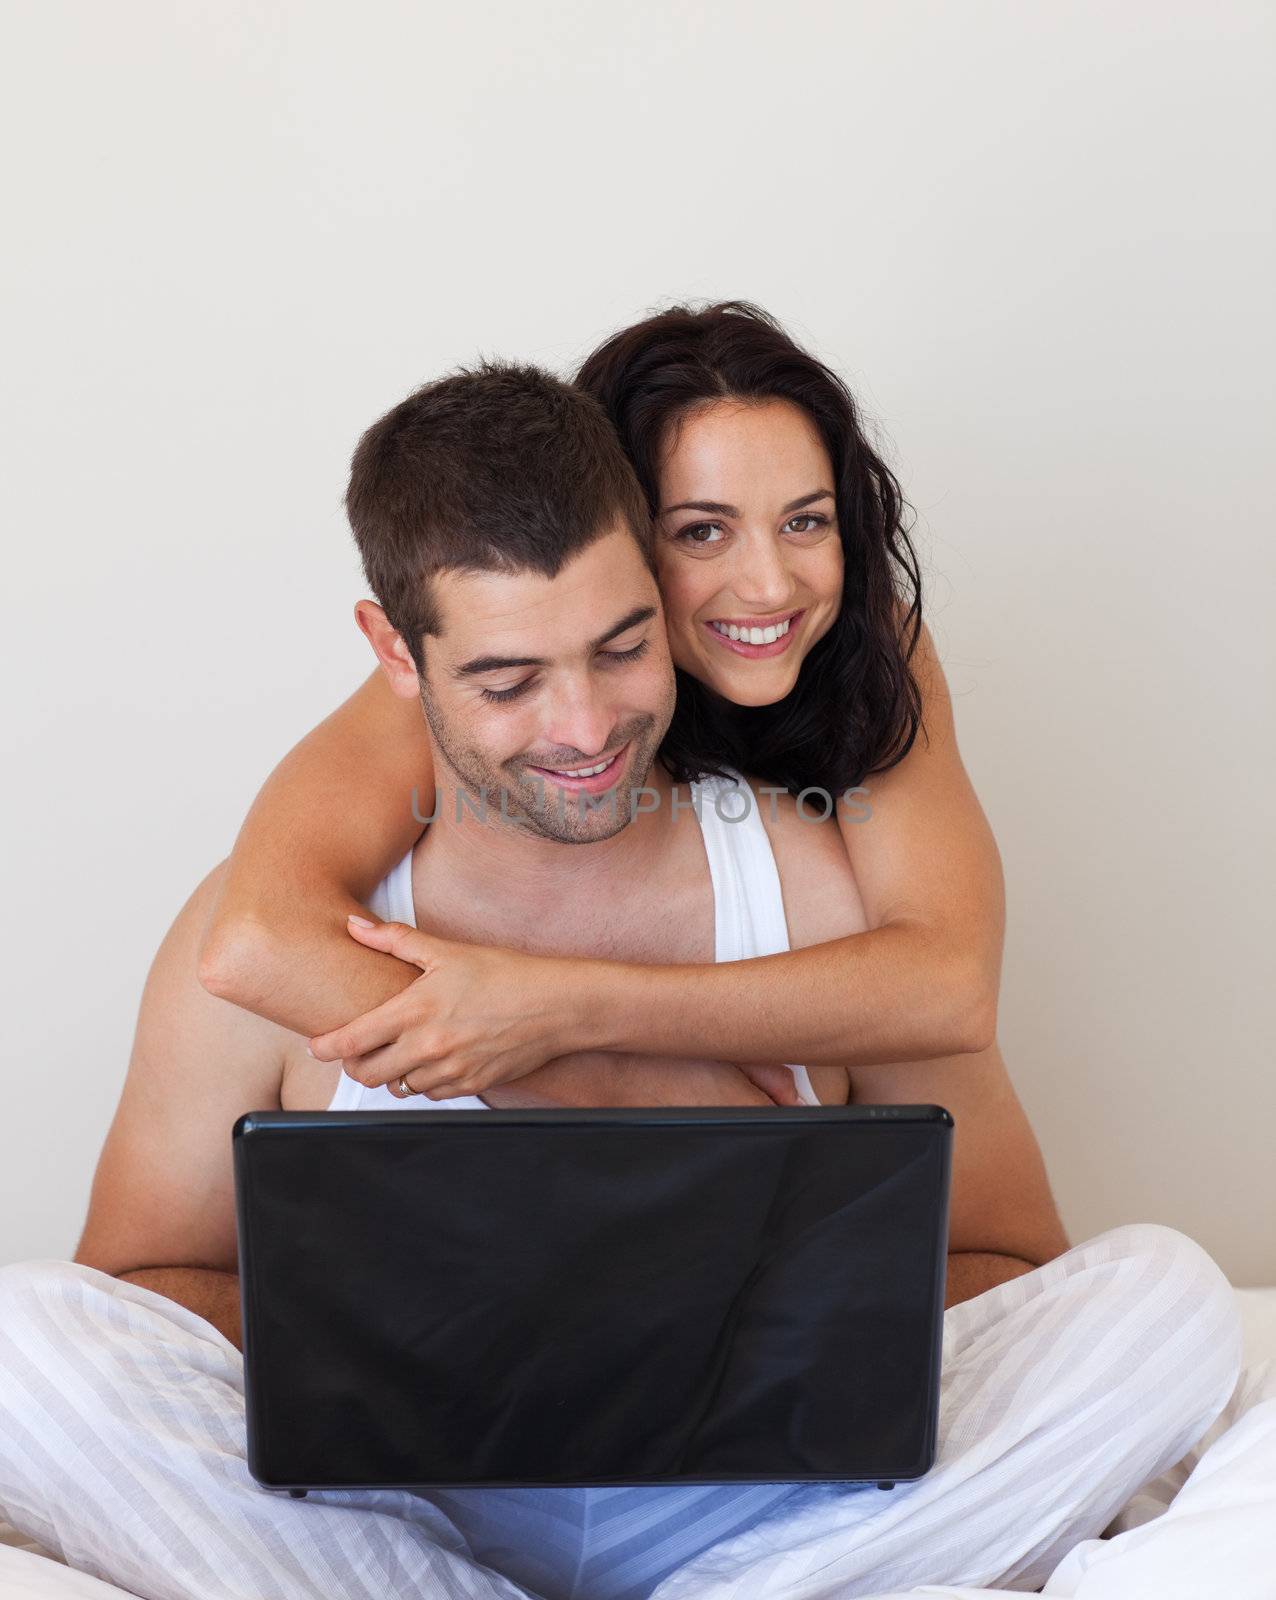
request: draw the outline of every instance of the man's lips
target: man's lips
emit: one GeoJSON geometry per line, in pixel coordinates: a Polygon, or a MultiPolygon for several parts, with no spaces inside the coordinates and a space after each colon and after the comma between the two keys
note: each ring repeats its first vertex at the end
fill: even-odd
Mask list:
{"type": "MultiPolygon", "coordinates": [[[[603,792],[614,785],[620,776],[631,744],[627,742],[607,763],[603,770],[588,777],[574,777],[555,769],[528,764],[529,770],[567,789],[591,794],[603,792]]],[[[578,763],[577,767],[598,765],[597,761],[589,763],[578,763]]]]}

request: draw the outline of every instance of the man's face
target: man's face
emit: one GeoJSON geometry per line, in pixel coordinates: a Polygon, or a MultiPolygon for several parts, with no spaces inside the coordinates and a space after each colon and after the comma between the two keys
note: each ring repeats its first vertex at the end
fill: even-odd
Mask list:
{"type": "Polygon", "coordinates": [[[443,572],[433,580],[442,631],[426,637],[421,699],[436,745],[477,807],[486,788],[488,815],[505,815],[521,819],[539,836],[567,843],[593,842],[617,833],[631,819],[633,793],[644,785],[674,709],[675,682],[657,588],[634,537],[620,525],[580,552],[551,580],[537,573],[443,572]]]}

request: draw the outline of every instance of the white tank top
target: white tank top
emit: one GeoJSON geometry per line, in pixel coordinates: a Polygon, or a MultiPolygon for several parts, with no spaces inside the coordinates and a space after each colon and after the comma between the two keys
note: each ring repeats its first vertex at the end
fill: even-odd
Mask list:
{"type": "MultiPolygon", "coordinates": [[[[756,796],[742,777],[709,778],[690,785],[707,852],[715,910],[715,960],[721,962],[785,952],[790,946],[778,872],[756,796]]],[[[343,1071],[329,1111],[398,1108],[428,1110],[491,1109],[476,1095],[437,1100],[421,1095],[401,1098],[384,1085],[367,1089],[343,1071]]],[[[367,904],[378,919],[416,926],[412,887],[412,854],[411,850],[376,887],[367,904]]],[[[790,1064],[799,1100],[806,1105],[819,1105],[805,1066],[790,1064]]]]}

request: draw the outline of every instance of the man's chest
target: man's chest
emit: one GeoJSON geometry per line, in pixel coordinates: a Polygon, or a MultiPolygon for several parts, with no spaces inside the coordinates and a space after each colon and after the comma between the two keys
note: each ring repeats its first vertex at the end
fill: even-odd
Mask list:
{"type": "Polygon", "coordinates": [[[528,953],[653,963],[714,962],[716,955],[714,886],[698,828],[679,828],[650,861],[608,874],[578,874],[570,857],[554,880],[528,885],[487,884],[476,893],[431,870],[428,853],[417,852],[413,869],[413,896],[418,925],[441,937],[518,949],[528,953]]]}

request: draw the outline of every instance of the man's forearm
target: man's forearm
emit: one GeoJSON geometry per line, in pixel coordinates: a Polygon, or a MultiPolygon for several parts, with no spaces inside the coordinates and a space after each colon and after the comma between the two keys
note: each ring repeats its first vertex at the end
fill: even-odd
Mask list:
{"type": "Polygon", "coordinates": [[[975,1297],[1002,1283],[1036,1270],[1036,1264],[1016,1257],[989,1252],[959,1252],[948,1254],[945,1299],[945,1309],[975,1297]]]}
{"type": "Polygon", "coordinates": [[[237,1274],[203,1267],[166,1266],[142,1268],[115,1275],[121,1280],[138,1284],[189,1309],[213,1325],[237,1348],[242,1349],[239,1278],[237,1274]]]}
{"type": "Polygon", "coordinates": [[[582,1108],[604,1107],[770,1105],[776,1103],[732,1063],[601,1052],[588,1052],[558,1058],[511,1082],[488,1087],[480,1096],[493,1109],[534,1109],[560,1106],[582,1108]]]}

